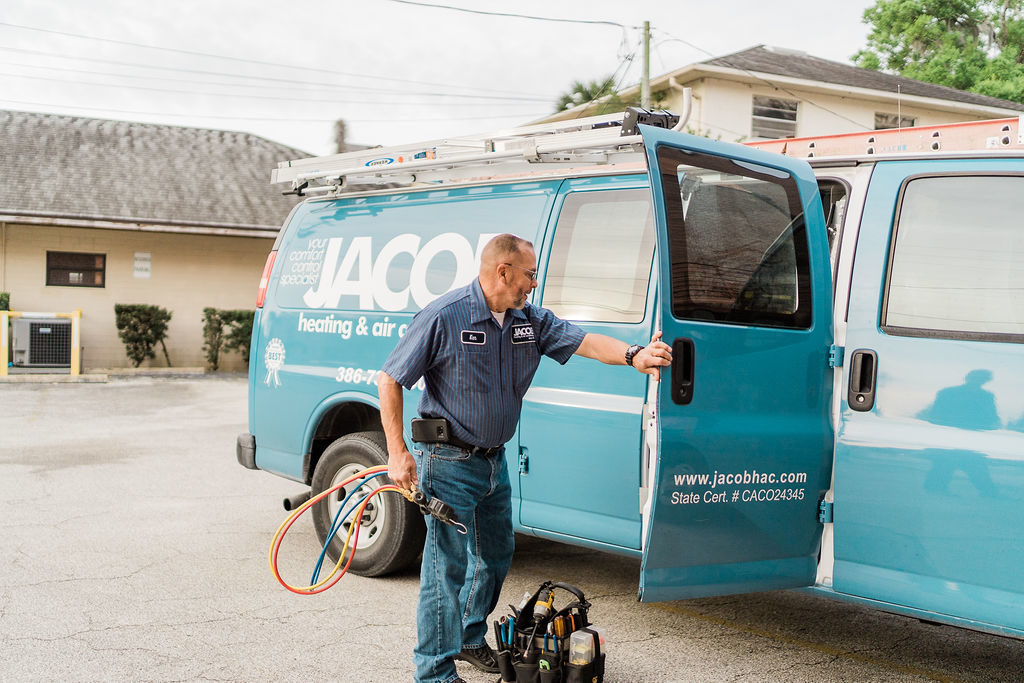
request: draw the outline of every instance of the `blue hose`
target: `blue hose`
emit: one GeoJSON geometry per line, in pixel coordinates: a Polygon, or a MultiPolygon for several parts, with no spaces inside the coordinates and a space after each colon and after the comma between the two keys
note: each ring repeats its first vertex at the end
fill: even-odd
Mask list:
{"type": "MultiPolygon", "coordinates": [[[[345,509],[348,502],[363,485],[376,478],[384,475],[383,471],[365,479],[348,494],[339,507],[332,522],[331,527],[315,565],[310,585],[317,583],[329,545],[350,515],[357,509],[366,498],[376,494],[375,490],[366,494],[350,507],[344,517],[340,515],[345,509]]],[[[349,552],[355,552],[354,546],[349,552]]]]}

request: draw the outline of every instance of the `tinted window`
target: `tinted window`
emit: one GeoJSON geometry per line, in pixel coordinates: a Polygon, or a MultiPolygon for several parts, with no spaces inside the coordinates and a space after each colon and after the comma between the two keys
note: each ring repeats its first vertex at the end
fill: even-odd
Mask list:
{"type": "Polygon", "coordinates": [[[778,327],[809,328],[811,321],[810,281],[806,231],[795,181],[782,171],[664,148],[658,153],[666,201],[672,284],[672,311],[677,318],[778,327]]]}
{"type": "Polygon", "coordinates": [[[883,322],[888,332],[971,338],[1014,335],[1024,340],[1024,233],[1020,223],[1024,210],[1024,178],[996,176],[914,178],[906,184],[900,204],[890,268],[887,299],[883,322]]]}
{"type": "Polygon", "coordinates": [[[542,305],[564,319],[597,322],[638,322],[643,321],[655,241],[649,189],[644,189],[572,193],[566,196],[560,213],[548,263],[542,305]]]}
{"type": "Polygon", "coordinates": [[[105,287],[105,254],[100,254],[47,251],[46,285],[54,286],[105,287]]]}

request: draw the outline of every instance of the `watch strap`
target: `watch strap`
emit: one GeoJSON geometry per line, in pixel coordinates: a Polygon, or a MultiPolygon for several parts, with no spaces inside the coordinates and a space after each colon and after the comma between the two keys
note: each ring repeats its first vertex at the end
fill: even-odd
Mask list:
{"type": "Polygon", "coordinates": [[[630,346],[625,353],[625,361],[628,366],[633,367],[634,357],[645,347],[635,344],[630,346]]]}

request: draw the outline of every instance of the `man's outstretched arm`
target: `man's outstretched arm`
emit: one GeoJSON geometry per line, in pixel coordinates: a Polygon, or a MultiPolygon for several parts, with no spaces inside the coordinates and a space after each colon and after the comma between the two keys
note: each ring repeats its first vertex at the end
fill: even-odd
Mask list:
{"type": "MultiPolygon", "coordinates": [[[[630,345],[622,341],[605,335],[593,333],[587,333],[575,354],[611,365],[626,365],[625,354],[630,345]]],[[[656,379],[660,379],[660,368],[669,366],[672,360],[671,349],[668,345],[660,340],[662,332],[658,331],[654,335],[650,343],[636,354],[633,359],[633,367],[646,374],[652,375],[656,379]]]]}

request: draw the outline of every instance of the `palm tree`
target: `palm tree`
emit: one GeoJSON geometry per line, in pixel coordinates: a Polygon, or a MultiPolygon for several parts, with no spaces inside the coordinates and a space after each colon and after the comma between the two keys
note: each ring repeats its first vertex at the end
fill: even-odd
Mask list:
{"type": "Polygon", "coordinates": [[[556,102],[556,113],[592,102],[601,98],[606,98],[594,109],[586,113],[593,115],[621,111],[628,105],[615,93],[615,83],[612,75],[603,79],[593,80],[588,82],[578,81],[573,82],[568,92],[562,94],[556,102]]]}

